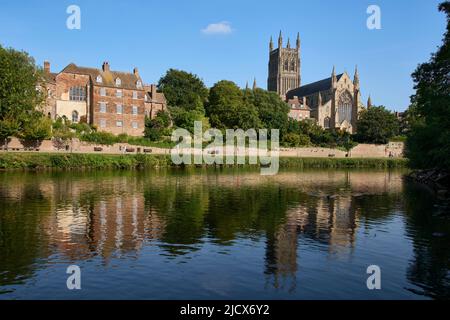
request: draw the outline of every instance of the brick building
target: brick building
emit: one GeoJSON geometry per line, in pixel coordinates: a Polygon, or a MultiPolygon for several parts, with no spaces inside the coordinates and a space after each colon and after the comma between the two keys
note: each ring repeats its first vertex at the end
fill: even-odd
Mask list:
{"type": "Polygon", "coordinates": [[[301,100],[296,96],[292,97],[294,98],[288,99],[287,98],[287,102],[290,108],[289,117],[295,120],[299,121],[307,119],[310,119],[311,115],[311,109],[307,106],[306,99],[304,96],[301,100]]]}
{"type": "Polygon", "coordinates": [[[80,67],[72,63],[67,66],[59,73],[51,73],[49,62],[44,62],[44,70],[46,75],[47,99],[45,113],[53,119],[64,118],[76,123],[83,122],[96,126],[98,130],[118,134],[124,133],[134,136],[142,136],[145,128],[145,115],[154,116],[158,110],[165,110],[165,100],[163,94],[156,92],[156,86],[145,86],[139,74],[138,69],[134,68],[133,72],[126,72],[112,71],[108,62],[104,62],[101,69],[80,67]]]}

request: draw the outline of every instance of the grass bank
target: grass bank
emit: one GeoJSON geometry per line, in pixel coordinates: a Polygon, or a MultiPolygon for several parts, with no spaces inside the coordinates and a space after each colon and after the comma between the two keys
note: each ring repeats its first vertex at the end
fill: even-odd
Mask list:
{"type": "MultiPolygon", "coordinates": [[[[31,170],[54,169],[130,169],[148,168],[167,167],[174,166],[169,155],[146,155],[142,154],[132,155],[85,154],[31,153],[0,153],[0,170],[28,169],[31,170]]],[[[401,168],[407,167],[408,163],[407,159],[382,159],[375,158],[371,159],[345,158],[280,158],[280,167],[293,168],[401,168]]]]}

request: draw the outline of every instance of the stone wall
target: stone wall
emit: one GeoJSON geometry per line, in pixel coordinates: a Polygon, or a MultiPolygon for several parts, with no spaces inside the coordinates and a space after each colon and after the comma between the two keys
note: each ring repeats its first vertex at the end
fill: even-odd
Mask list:
{"type": "MultiPolygon", "coordinates": [[[[126,154],[127,153],[141,153],[170,154],[170,149],[130,145],[125,143],[120,143],[109,146],[92,144],[74,139],[70,142],[66,144],[50,140],[46,140],[39,143],[26,143],[16,138],[11,138],[8,143],[8,151],[27,151],[54,152],[94,153],[126,154]]],[[[320,158],[330,158],[328,157],[343,158],[347,157],[356,158],[388,158],[390,157],[399,158],[403,157],[404,147],[404,142],[392,142],[386,145],[382,145],[360,144],[353,149],[348,153],[342,150],[337,149],[313,147],[309,148],[280,148],[280,157],[320,158]]],[[[0,153],[4,148],[4,141],[0,141],[0,153]]],[[[249,154],[249,150],[247,150],[246,154],[249,154]]]]}

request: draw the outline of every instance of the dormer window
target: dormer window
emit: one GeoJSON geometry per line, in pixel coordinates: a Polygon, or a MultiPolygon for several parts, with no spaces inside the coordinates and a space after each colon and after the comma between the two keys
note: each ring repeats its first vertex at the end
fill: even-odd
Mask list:
{"type": "Polygon", "coordinates": [[[138,80],[136,84],[137,88],[140,89],[142,88],[142,81],[138,80]]]}
{"type": "Polygon", "coordinates": [[[120,78],[117,78],[115,81],[116,86],[121,86],[122,84],[122,82],[120,78]]]}
{"type": "Polygon", "coordinates": [[[97,84],[98,83],[102,83],[102,78],[99,74],[96,79],[97,84]]]}

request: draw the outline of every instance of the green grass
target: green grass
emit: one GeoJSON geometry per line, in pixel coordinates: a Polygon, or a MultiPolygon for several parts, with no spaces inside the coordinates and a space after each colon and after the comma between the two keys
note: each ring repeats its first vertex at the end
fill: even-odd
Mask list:
{"type": "Polygon", "coordinates": [[[375,158],[295,158],[286,157],[284,158],[280,158],[280,167],[319,168],[378,168],[382,169],[393,168],[404,168],[408,167],[408,159],[375,158]]]}
{"type": "MultiPolygon", "coordinates": [[[[169,155],[146,155],[142,154],[132,155],[85,154],[33,153],[0,153],[0,169],[4,170],[13,169],[29,169],[33,170],[48,169],[127,169],[167,167],[174,166],[169,155]]],[[[291,168],[399,168],[404,168],[408,166],[408,161],[405,159],[384,159],[332,158],[289,158],[280,158],[280,167],[291,168]]]]}

